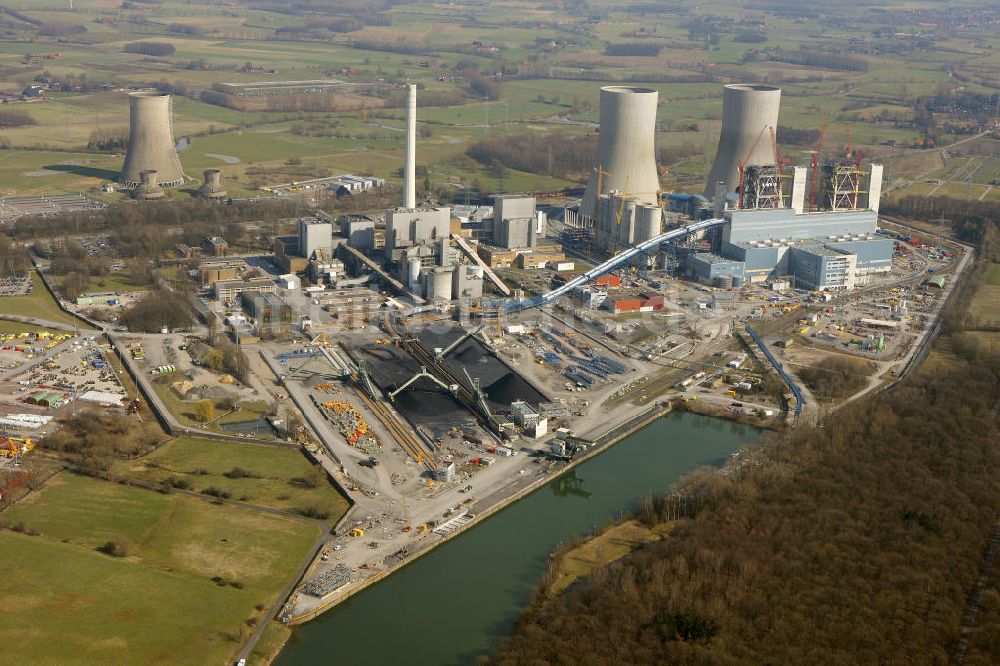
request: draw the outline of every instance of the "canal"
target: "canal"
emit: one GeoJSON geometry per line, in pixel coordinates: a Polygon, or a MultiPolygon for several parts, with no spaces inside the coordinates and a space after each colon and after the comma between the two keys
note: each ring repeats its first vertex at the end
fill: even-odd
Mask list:
{"type": "Polygon", "coordinates": [[[477,656],[487,654],[506,637],[545,570],[547,557],[559,544],[615,518],[624,508],[634,508],[645,494],[665,490],[684,473],[703,465],[719,465],[743,443],[754,441],[761,435],[757,430],[726,421],[687,413],[673,413],[659,420],[476,527],[311,622],[295,629],[292,639],[275,662],[279,666],[301,666],[325,663],[342,663],[355,665],[405,664],[409,666],[473,664],[477,656]]]}

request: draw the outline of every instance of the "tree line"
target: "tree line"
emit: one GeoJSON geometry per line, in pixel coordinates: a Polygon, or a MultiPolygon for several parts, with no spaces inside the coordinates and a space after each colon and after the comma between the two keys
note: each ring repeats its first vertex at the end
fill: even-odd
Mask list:
{"type": "Polygon", "coordinates": [[[781,62],[815,68],[849,71],[867,72],[869,68],[869,62],[861,57],[826,51],[800,49],[796,50],[786,50],[779,47],[763,49],[750,49],[741,56],[741,62],[764,61],[781,62]]]}
{"type": "Polygon", "coordinates": [[[165,42],[132,42],[123,45],[123,52],[138,54],[157,57],[162,57],[174,54],[177,50],[172,44],[165,42]]]}

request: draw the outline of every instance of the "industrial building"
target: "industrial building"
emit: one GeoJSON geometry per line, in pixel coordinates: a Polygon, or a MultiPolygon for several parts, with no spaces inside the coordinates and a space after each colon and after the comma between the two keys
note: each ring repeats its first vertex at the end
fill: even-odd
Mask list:
{"type": "MultiPolygon", "coordinates": [[[[825,210],[814,212],[800,212],[793,208],[766,208],[726,211],[725,216],[729,223],[723,227],[717,252],[691,254],[686,261],[688,275],[704,283],[724,287],[740,287],[744,282],[761,283],[788,276],[793,279],[798,287],[813,290],[845,290],[866,283],[872,275],[888,273],[892,268],[893,240],[877,235],[878,203],[882,173],[882,165],[872,165],[870,169],[867,207],[848,210],[825,210]]],[[[792,202],[804,199],[800,188],[792,192],[792,202]]]]}
{"type": "Polygon", "coordinates": [[[314,294],[314,303],[333,314],[338,325],[350,328],[367,324],[371,318],[385,303],[385,297],[369,289],[363,288],[341,288],[333,290],[328,290],[314,294]]]}
{"type": "Polygon", "coordinates": [[[255,322],[258,330],[258,334],[260,338],[276,337],[290,334],[294,315],[292,309],[287,303],[274,293],[264,293],[252,291],[243,291],[240,295],[241,304],[244,310],[255,322]]]}
{"type": "Polygon", "coordinates": [[[614,314],[638,312],[652,312],[662,310],[664,303],[664,298],[662,294],[654,292],[639,292],[641,293],[607,295],[602,301],[600,306],[614,314]]]}
{"type": "Polygon", "coordinates": [[[548,432],[548,419],[540,415],[538,411],[531,407],[527,402],[521,401],[511,402],[511,413],[515,424],[524,430],[525,434],[534,438],[539,438],[545,436],[548,432]]]}
{"type": "Polygon", "coordinates": [[[511,195],[501,195],[494,198],[492,230],[492,241],[495,246],[512,249],[535,247],[545,235],[547,219],[544,212],[536,210],[536,200],[533,196],[511,195]]]}
{"type": "Polygon", "coordinates": [[[217,300],[225,302],[230,302],[235,301],[243,292],[270,293],[276,293],[277,286],[271,278],[265,277],[252,277],[246,280],[220,280],[215,282],[213,286],[214,295],[217,300]]]}
{"type": "Polygon", "coordinates": [[[333,222],[313,217],[299,219],[298,232],[296,236],[276,236],[273,244],[276,263],[288,273],[301,273],[307,270],[312,259],[329,260],[333,258],[335,247],[345,240],[333,234],[333,222]]]}
{"type": "Polygon", "coordinates": [[[218,236],[206,237],[202,244],[202,249],[205,254],[215,257],[224,257],[228,255],[229,245],[222,237],[218,236]]]}
{"type": "Polygon", "coordinates": [[[458,265],[453,272],[452,287],[452,299],[474,299],[481,298],[483,294],[483,287],[484,271],[482,267],[469,265],[458,265]]]}
{"type": "Polygon", "coordinates": [[[142,172],[153,172],[146,176],[147,196],[157,196],[155,187],[164,188],[177,187],[185,181],[176,149],[172,129],[172,101],[170,96],[156,92],[136,92],[129,95],[130,115],[130,128],[127,150],[119,181],[125,188],[138,189],[143,182],[142,172]]]}
{"type": "Polygon", "coordinates": [[[430,208],[398,208],[389,212],[386,221],[385,241],[388,248],[397,248],[434,240],[450,234],[451,210],[447,207],[432,207],[430,208]]]}
{"type": "Polygon", "coordinates": [[[240,259],[234,260],[219,260],[207,261],[200,264],[198,268],[201,284],[204,287],[210,287],[220,280],[233,280],[250,270],[244,260],[240,259]]]}
{"type": "Polygon", "coordinates": [[[221,82],[213,84],[213,89],[219,92],[240,97],[254,97],[274,95],[336,93],[348,92],[352,88],[357,87],[361,84],[352,84],[337,80],[304,80],[300,81],[277,81],[238,83],[232,82],[221,82]]]}

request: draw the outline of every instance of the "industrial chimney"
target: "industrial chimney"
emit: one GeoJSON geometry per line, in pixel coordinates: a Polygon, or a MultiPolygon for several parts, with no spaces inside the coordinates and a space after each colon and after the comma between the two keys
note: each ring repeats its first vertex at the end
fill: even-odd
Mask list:
{"type": "Polygon", "coordinates": [[[217,168],[204,169],[204,183],[197,193],[199,197],[214,199],[226,197],[227,191],[221,187],[221,171],[217,168]]]}
{"type": "Polygon", "coordinates": [[[161,187],[176,187],[183,183],[184,177],[173,139],[171,111],[172,105],[170,96],[156,92],[137,92],[129,94],[130,112],[130,132],[127,150],[119,182],[128,188],[138,187],[141,182],[140,173],[146,170],[157,171],[161,187]]]}
{"type": "Polygon", "coordinates": [[[403,208],[408,209],[416,208],[415,163],[416,141],[416,101],[417,85],[409,85],[407,102],[406,151],[404,170],[404,197],[403,208]]]}
{"type": "Polygon", "coordinates": [[[137,199],[144,200],[151,200],[163,198],[165,193],[158,183],[158,172],[154,169],[143,170],[139,173],[140,181],[139,185],[135,189],[135,195],[137,199]]]}
{"type": "Polygon", "coordinates": [[[597,198],[602,194],[615,190],[648,204],[656,204],[659,186],[654,149],[658,92],[654,89],[639,87],[610,86],[601,88],[600,101],[600,127],[598,145],[593,172],[590,177],[581,206],[581,215],[593,219],[597,198]]]}
{"type": "Polygon", "coordinates": [[[717,182],[725,182],[725,193],[735,192],[739,184],[739,163],[744,160],[746,165],[775,165],[775,157],[770,132],[777,129],[781,90],[777,86],[734,84],[724,86],[722,128],[716,156],[706,186],[705,195],[711,199],[715,194],[717,182]]]}

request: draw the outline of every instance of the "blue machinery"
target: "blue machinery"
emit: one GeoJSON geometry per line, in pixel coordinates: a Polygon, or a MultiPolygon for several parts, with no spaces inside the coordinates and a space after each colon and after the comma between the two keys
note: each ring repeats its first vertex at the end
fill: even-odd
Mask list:
{"type": "Polygon", "coordinates": [[[749,324],[745,329],[769,361],[777,371],[782,379],[788,386],[796,400],[795,413],[796,420],[799,417],[803,408],[805,401],[801,390],[797,384],[784,369],[782,364],[776,359],[770,350],[749,324]]]}
{"type": "Polygon", "coordinates": [[[524,300],[510,301],[506,306],[506,312],[511,313],[544,305],[569,292],[576,287],[587,283],[630,261],[638,255],[654,251],[662,244],[684,237],[699,231],[724,224],[726,220],[719,218],[715,218],[698,222],[682,227],[673,229],[632,247],[618,254],[597,266],[567,282],[563,285],[545,294],[524,300]]]}

